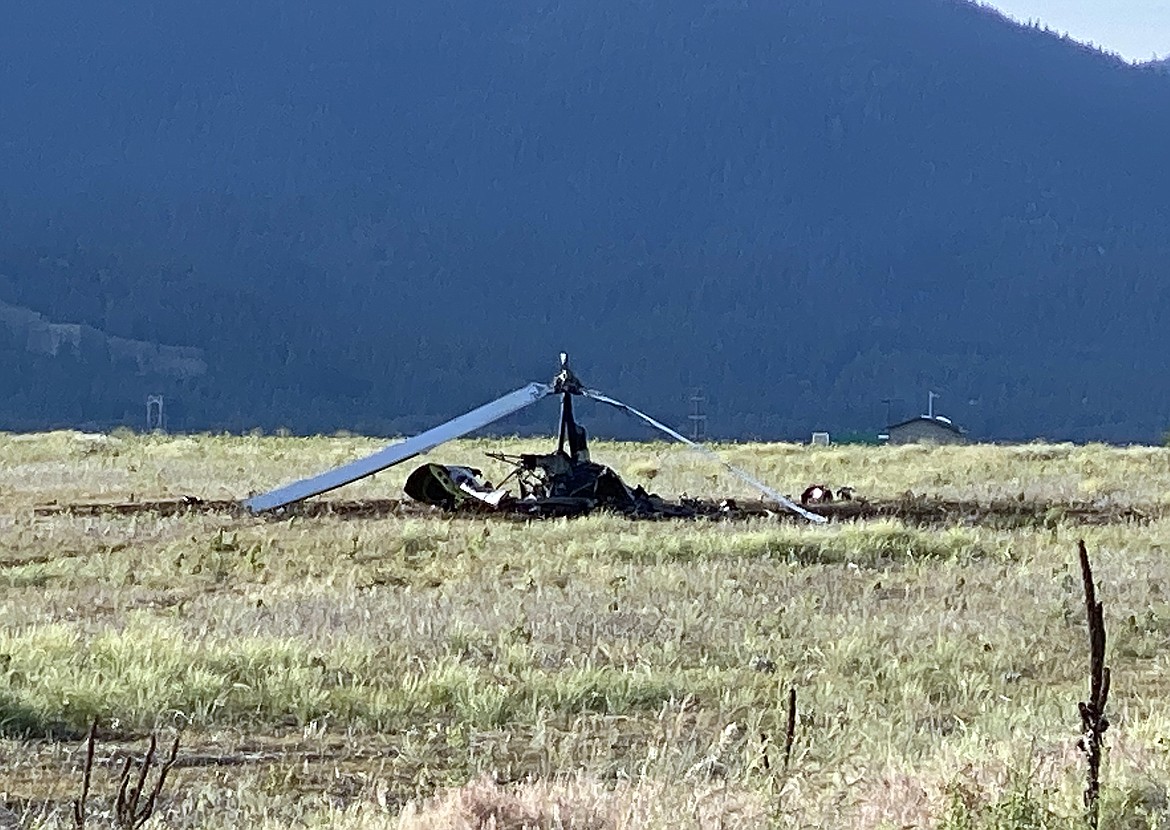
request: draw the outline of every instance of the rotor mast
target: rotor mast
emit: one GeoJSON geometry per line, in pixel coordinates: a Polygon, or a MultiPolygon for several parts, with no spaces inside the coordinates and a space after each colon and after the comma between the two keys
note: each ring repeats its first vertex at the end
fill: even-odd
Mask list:
{"type": "Polygon", "coordinates": [[[582,384],[569,367],[567,353],[561,352],[560,357],[561,370],[553,380],[553,392],[562,395],[557,453],[566,454],[566,442],[568,446],[568,456],[575,461],[588,461],[588,454],[586,433],[585,428],[576,423],[573,413],[572,399],[573,395],[583,395],[585,390],[582,384]]]}

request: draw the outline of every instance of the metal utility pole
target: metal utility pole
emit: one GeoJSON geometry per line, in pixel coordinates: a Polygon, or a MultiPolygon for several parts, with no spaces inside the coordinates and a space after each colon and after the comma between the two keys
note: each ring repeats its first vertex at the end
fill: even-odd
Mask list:
{"type": "Polygon", "coordinates": [[[166,432],[166,417],[164,405],[164,399],[162,395],[148,395],[146,401],[146,432],[161,431],[166,432]]]}
{"type": "Polygon", "coordinates": [[[704,411],[705,397],[701,388],[697,388],[692,391],[690,399],[692,406],[692,411],[688,418],[691,423],[691,439],[696,442],[704,441],[706,437],[707,416],[704,411]]]}
{"type": "Polygon", "coordinates": [[[934,413],[933,406],[934,400],[940,396],[939,394],[929,390],[928,395],[928,417],[932,419],[934,418],[934,413]]]}

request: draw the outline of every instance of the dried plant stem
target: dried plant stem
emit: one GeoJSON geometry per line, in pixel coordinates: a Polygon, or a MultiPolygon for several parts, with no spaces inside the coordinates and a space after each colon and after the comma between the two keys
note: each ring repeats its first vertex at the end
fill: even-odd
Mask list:
{"type": "Polygon", "coordinates": [[[148,799],[145,810],[146,817],[149,818],[153,813],[156,805],[157,799],[160,794],[169,773],[176,761],[180,743],[180,736],[176,735],[167,759],[160,770],[159,775],[148,799]]]}
{"type": "Polygon", "coordinates": [[[786,773],[788,771],[795,734],[797,714],[796,701],[796,691],[795,687],[790,687],[788,698],[788,707],[785,737],[783,768],[786,773]]]}
{"type": "Polygon", "coordinates": [[[128,758],[122,772],[118,796],[115,806],[115,819],[117,826],[126,830],[134,830],[147,822],[153,814],[157,801],[168,775],[176,760],[179,747],[179,737],[176,736],[167,759],[162,765],[157,778],[144,805],[141,801],[150,769],[154,762],[158,739],[152,734],[147,751],[143,758],[133,789],[129,789],[131,762],[128,758]]]}
{"type": "Polygon", "coordinates": [[[123,769],[115,812],[120,827],[135,827],[134,820],[137,806],[150,768],[153,762],[157,744],[157,738],[152,734],[133,789],[128,791],[128,787],[130,779],[131,763],[129,757],[123,769]]]}
{"type": "Polygon", "coordinates": [[[1104,665],[1106,636],[1101,602],[1097,601],[1091,567],[1083,539],[1079,544],[1079,555],[1083,579],[1090,643],[1090,700],[1078,703],[1082,724],[1082,736],[1078,745],[1087,758],[1086,787],[1084,794],[1087,824],[1091,830],[1097,830],[1099,822],[1100,769],[1104,734],[1109,725],[1105,712],[1110,686],[1110,669],[1104,665]]]}
{"type": "Polygon", "coordinates": [[[87,802],[90,788],[95,751],[96,733],[99,720],[95,717],[88,732],[86,744],[86,756],[83,771],[82,789],[79,798],[74,801],[73,809],[74,827],[80,830],[85,827],[87,802]]]}
{"type": "MultiPolygon", "coordinates": [[[[176,736],[166,760],[161,767],[157,778],[143,805],[142,798],[151,767],[154,763],[157,746],[157,736],[151,735],[149,745],[133,783],[131,784],[134,761],[133,757],[126,757],[120,772],[118,788],[113,807],[114,826],[128,830],[135,830],[143,825],[152,817],[160,794],[170,771],[177,760],[180,738],[176,736]]],[[[74,830],[83,830],[86,823],[87,802],[89,794],[94,760],[98,721],[96,717],[90,728],[86,744],[86,756],[80,797],[73,803],[74,830]]]]}

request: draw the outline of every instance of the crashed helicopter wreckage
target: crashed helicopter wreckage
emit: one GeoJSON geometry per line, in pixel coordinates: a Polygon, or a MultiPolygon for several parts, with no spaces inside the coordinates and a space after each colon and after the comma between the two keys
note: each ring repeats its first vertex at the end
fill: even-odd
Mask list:
{"type": "Polygon", "coordinates": [[[715,503],[686,499],[671,503],[638,487],[630,488],[613,469],[591,461],[585,429],[574,420],[573,397],[584,397],[616,408],[708,456],[777,505],[812,522],[825,522],[825,517],[808,510],[719,457],[715,452],[628,405],[584,386],[568,367],[567,355],[561,353],[561,370],[551,383],[532,383],[438,426],[358,460],[245,500],[242,505],[253,514],[277,511],[387,469],[511,415],[551,395],[561,396],[561,412],[557,450],[551,453],[510,455],[488,453],[489,457],[511,464],[513,469],[500,485],[515,477],[521,494],[517,497],[502,487],[483,481],[479,470],[469,467],[426,463],[411,473],[403,489],[412,500],[446,509],[475,509],[543,516],[578,515],[599,508],[634,516],[661,517],[687,517],[713,514],[728,509],[730,502],[715,503]]]}

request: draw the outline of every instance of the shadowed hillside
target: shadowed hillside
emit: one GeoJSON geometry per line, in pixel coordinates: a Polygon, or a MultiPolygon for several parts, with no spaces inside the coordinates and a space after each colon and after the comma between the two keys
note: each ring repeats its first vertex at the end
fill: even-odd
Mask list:
{"type": "MultiPolygon", "coordinates": [[[[1164,310],[1170,307],[1170,173],[1163,161],[1170,120],[1168,78],[954,0],[613,0],[484,4],[463,0],[332,5],[302,0],[164,7],[148,2],[19,2],[0,33],[0,301],[116,338],[200,350],[206,373],[165,375],[105,359],[31,353],[0,329],[0,427],[138,422],[146,392],[165,392],[187,429],[287,426],[297,430],[410,430],[553,372],[556,351],[569,349],[586,381],[678,423],[691,385],[705,387],[712,431],[725,436],[800,437],[812,429],[877,428],[894,396],[893,416],[915,414],[929,387],[943,393],[940,408],[979,436],[1155,440],[1170,422],[1164,310]]],[[[635,427],[596,415],[594,431],[638,435],[635,427]]],[[[540,412],[504,427],[550,427],[555,416],[540,412]]]]}

